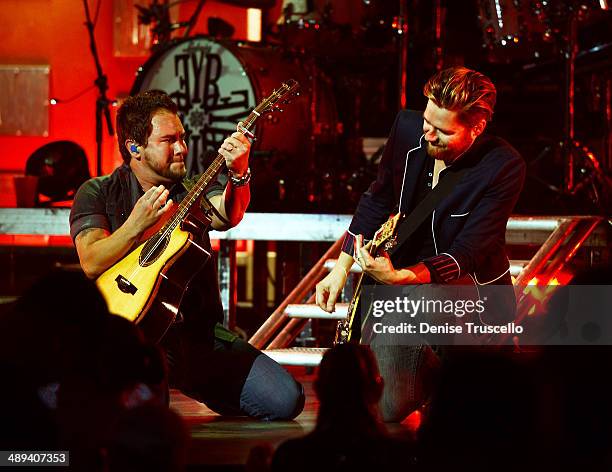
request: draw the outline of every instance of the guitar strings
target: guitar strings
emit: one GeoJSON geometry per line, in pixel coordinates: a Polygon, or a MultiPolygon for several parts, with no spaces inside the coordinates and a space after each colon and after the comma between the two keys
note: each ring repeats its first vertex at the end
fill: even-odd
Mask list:
{"type": "MultiPolygon", "coordinates": [[[[219,152],[217,157],[205,172],[188,195],[187,202],[183,201],[179,207],[182,207],[172,219],[165,225],[166,229],[161,232],[158,239],[151,249],[142,259],[142,264],[146,265],[151,257],[162,243],[172,232],[187,213],[195,201],[204,189],[204,180],[207,185],[211,178],[219,172],[224,158],[219,152]],[[216,167],[213,171],[213,167],[216,167]]],[[[244,135],[254,123],[259,115],[261,115],[260,109],[265,109],[269,107],[270,102],[277,102],[280,98],[274,98],[279,93],[275,90],[271,96],[265,100],[257,107],[249,115],[245,120],[243,126],[245,130],[244,135]]],[[[129,276],[128,281],[134,277],[144,267],[139,263],[129,276]]]]}
{"type": "MultiPolygon", "coordinates": [[[[152,256],[163,241],[173,232],[180,220],[182,220],[201,193],[206,188],[203,184],[206,179],[206,185],[213,176],[218,173],[223,162],[223,157],[220,153],[211,165],[198,181],[187,197],[187,203],[183,201],[178,212],[166,225],[166,229],[161,232],[158,239],[151,249],[142,260],[142,264],[146,264],[151,256],[152,256]],[[213,172],[212,167],[216,167],[213,172]]],[[[284,84],[278,90],[274,90],[270,96],[264,100],[253,110],[245,120],[241,131],[244,136],[260,115],[267,109],[290,93],[295,86],[290,87],[284,84]]],[[[134,277],[143,267],[139,261],[138,265],[128,277],[128,281],[134,277]]]]}
{"type": "MultiPolygon", "coordinates": [[[[156,233],[153,237],[159,235],[158,239],[151,249],[142,259],[142,263],[145,267],[151,257],[162,243],[172,232],[183,218],[204,189],[203,180],[207,185],[210,180],[219,170],[223,161],[223,156],[220,153],[214,161],[189,193],[187,199],[181,203],[180,208],[171,220],[165,225],[165,229],[160,233],[156,233]],[[217,167],[214,171],[210,172],[213,167],[217,167]]],[[[129,276],[128,280],[133,278],[143,267],[139,261],[138,265],[129,276]]]]}
{"type": "MultiPolygon", "coordinates": [[[[205,187],[203,184],[204,177],[211,177],[217,174],[220,169],[223,162],[223,156],[218,153],[217,157],[196,184],[190,193],[187,204],[181,204],[182,210],[180,210],[167,225],[167,229],[162,232],[158,240],[147,254],[142,259],[145,264],[154,253],[165,238],[174,230],[178,223],[186,214],[205,187]],[[212,170],[214,166],[216,169],[212,170]]],[[[251,127],[264,110],[269,109],[272,105],[280,100],[292,90],[284,84],[278,90],[274,90],[271,95],[255,108],[244,121],[242,134],[244,135],[251,127]]],[[[132,278],[141,268],[140,263],[129,277],[132,278]]],[[[209,178],[206,182],[208,185],[209,178]]]]}

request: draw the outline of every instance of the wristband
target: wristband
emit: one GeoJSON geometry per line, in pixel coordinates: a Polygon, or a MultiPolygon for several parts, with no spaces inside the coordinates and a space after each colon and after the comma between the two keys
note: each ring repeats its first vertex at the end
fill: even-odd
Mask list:
{"type": "Polygon", "coordinates": [[[246,172],[243,176],[238,178],[234,176],[232,171],[228,170],[231,182],[234,187],[239,187],[247,185],[250,181],[251,177],[251,172],[250,167],[248,167],[246,172]]]}

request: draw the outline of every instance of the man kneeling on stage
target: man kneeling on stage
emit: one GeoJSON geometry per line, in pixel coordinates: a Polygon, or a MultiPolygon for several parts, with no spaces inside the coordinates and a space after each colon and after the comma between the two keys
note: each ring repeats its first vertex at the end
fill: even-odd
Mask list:
{"type": "MultiPolygon", "coordinates": [[[[71,232],[83,270],[91,278],[97,277],[135,248],[143,234],[184,198],[195,180],[185,179],[187,148],[185,141],[185,131],[177,114],[177,105],[163,92],[149,91],[127,99],[118,110],[117,121],[118,142],[124,163],[110,175],[91,179],[81,186],[75,197],[70,217],[71,232]]],[[[303,388],[280,365],[220,325],[223,317],[215,265],[209,260],[192,279],[182,299],[176,320],[161,341],[161,347],[165,350],[170,372],[170,384],[222,414],[245,415],[263,419],[292,419],[301,412],[304,402],[303,388]]],[[[221,174],[205,191],[205,197],[212,207],[212,227],[217,230],[227,230],[241,221],[250,200],[248,162],[250,142],[241,132],[235,132],[222,143],[219,153],[225,158],[229,179],[221,174]]],[[[201,234],[202,244],[209,245],[208,233],[201,234]]]]}
{"type": "MultiPolygon", "coordinates": [[[[316,301],[322,309],[331,312],[355,260],[368,277],[366,283],[427,287],[421,284],[450,284],[463,277],[478,287],[481,298],[491,283],[499,286],[493,291],[497,297],[495,317],[478,321],[485,324],[503,324],[512,320],[516,306],[505,248],[506,224],[520,193],[525,175],[525,164],[517,151],[502,139],[482,134],[491,119],[496,99],[496,89],[489,78],[478,72],[457,66],[438,72],[424,86],[424,95],[429,99],[424,112],[402,111],[397,116],[384,150],[376,179],[360,199],[336,266],[317,286],[316,301]],[[369,252],[371,239],[384,221],[398,211],[407,216],[406,225],[438,183],[450,178],[458,181],[451,186],[441,185],[449,191],[436,193],[439,198],[427,213],[427,202],[423,203],[420,213],[426,215],[391,258],[384,251],[375,258],[369,252]]],[[[381,406],[385,421],[399,421],[422,404],[426,395],[423,376],[439,361],[428,345],[406,346],[377,344],[376,336],[372,343],[385,384],[381,406]]]]}

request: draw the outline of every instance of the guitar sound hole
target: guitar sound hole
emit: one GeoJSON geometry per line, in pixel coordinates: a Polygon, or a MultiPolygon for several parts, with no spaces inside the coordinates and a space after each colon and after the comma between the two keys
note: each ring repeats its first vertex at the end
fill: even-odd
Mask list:
{"type": "Polygon", "coordinates": [[[170,234],[162,238],[160,234],[156,234],[150,238],[145,244],[139,256],[139,266],[146,267],[154,263],[161,255],[168,246],[170,239],[170,234]]]}

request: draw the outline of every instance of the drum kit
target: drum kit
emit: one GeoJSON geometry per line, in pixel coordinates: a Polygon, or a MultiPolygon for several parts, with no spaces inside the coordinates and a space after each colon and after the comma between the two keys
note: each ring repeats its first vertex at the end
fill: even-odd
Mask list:
{"type": "MultiPolygon", "coordinates": [[[[283,81],[292,78],[301,84],[300,97],[279,114],[275,113],[260,121],[255,132],[257,138],[253,145],[251,164],[253,175],[251,208],[256,211],[344,211],[353,204],[356,189],[364,190],[374,170],[369,169],[360,147],[347,142],[358,135],[358,130],[346,129],[358,125],[358,119],[342,117],[337,105],[337,90],[346,84],[353,87],[365,87],[361,81],[348,79],[331,65],[335,56],[344,66],[348,61],[356,71],[363,66],[364,56],[374,61],[394,61],[389,48],[365,48],[359,32],[361,25],[326,6],[296,13],[295,2],[288,2],[278,21],[266,29],[263,43],[249,43],[211,35],[189,34],[204,4],[201,0],[192,17],[186,22],[173,25],[169,22],[168,8],[174,4],[155,2],[148,7],[138,6],[140,21],[151,26],[155,45],[152,55],[138,70],[131,94],[153,89],[166,91],[178,105],[180,117],[189,136],[188,172],[198,173],[206,169],[223,139],[234,130],[237,122],[246,117],[260,99],[268,94],[283,81]],[[185,27],[184,37],[170,39],[171,32],[185,27]]],[[[267,0],[234,0],[227,3],[248,7],[268,8],[276,2],[267,0]]],[[[363,11],[369,2],[359,2],[363,11]]],[[[351,94],[359,94],[361,90],[352,90],[351,94]]]]}
{"type": "MultiPolygon", "coordinates": [[[[565,200],[568,204],[574,204],[573,211],[588,211],[608,214],[612,199],[611,178],[606,175],[604,167],[593,151],[575,138],[576,62],[579,51],[578,26],[608,9],[608,2],[595,0],[569,0],[565,1],[543,0],[528,1],[514,0],[479,0],[479,17],[484,35],[483,47],[487,49],[489,62],[521,63],[533,71],[543,65],[548,67],[562,62],[563,76],[563,133],[554,145],[545,147],[537,158],[528,163],[532,169],[543,160],[561,158],[563,168],[560,184],[556,178],[554,183],[546,180],[532,172],[531,178],[539,182],[554,193],[559,201],[565,200]]],[[[600,50],[604,45],[599,44],[595,49],[600,50]]],[[[611,116],[607,116],[608,128],[611,116]]],[[[605,20],[609,21],[609,16],[604,16],[605,20]]],[[[610,102],[604,108],[610,108],[610,102]]],[[[589,51],[582,51],[584,56],[589,51]]],[[[605,46],[610,47],[609,41],[605,46]]]]}
{"type": "MultiPolygon", "coordinates": [[[[188,21],[172,24],[168,10],[183,1],[154,0],[147,6],[138,6],[139,21],[149,26],[154,38],[151,56],[138,70],[131,94],[151,89],[164,90],[176,101],[182,121],[189,135],[187,166],[190,173],[201,173],[214,158],[219,144],[253,108],[257,102],[285,80],[292,78],[301,84],[301,96],[280,114],[276,113],[258,121],[251,157],[253,176],[251,208],[256,211],[323,212],[350,212],[376,172],[376,162],[365,158],[362,145],[363,125],[393,116],[405,96],[408,0],[387,1],[379,0],[220,0],[225,3],[264,10],[263,41],[259,43],[231,40],[232,26],[219,19],[209,18],[209,35],[191,34],[206,1],[200,0],[188,21]],[[270,21],[269,14],[282,1],[278,21],[270,21]],[[398,93],[388,93],[395,86],[398,93]]],[[[560,2],[549,0],[476,0],[483,39],[489,62],[532,62],[564,46],[570,61],[575,57],[575,43],[568,43],[567,18],[575,19],[574,25],[589,10],[576,1],[560,2]]],[[[106,78],[100,70],[97,131],[101,135],[104,106],[110,102],[105,96],[106,78]]],[[[575,154],[573,142],[573,105],[568,104],[564,148],[575,154]]],[[[575,165],[566,166],[566,193],[573,192],[580,183],[574,180],[575,165]]],[[[436,18],[443,18],[444,2],[437,0],[433,3],[436,18]]],[[[573,79],[568,78],[568,97],[573,97],[573,79]]],[[[436,67],[441,66],[443,54],[439,51],[436,67]]],[[[576,161],[573,154],[567,157],[572,163],[576,161]]],[[[572,64],[568,64],[568,73],[573,73],[572,64]]],[[[436,31],[444,25],[436,23],[436,31]]]]}

